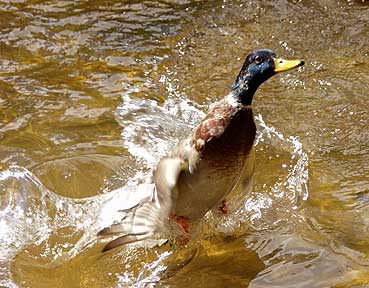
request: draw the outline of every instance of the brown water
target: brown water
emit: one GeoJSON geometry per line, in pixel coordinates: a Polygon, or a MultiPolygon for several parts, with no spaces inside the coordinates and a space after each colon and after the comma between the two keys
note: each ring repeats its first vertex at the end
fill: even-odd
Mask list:
{"type": "Polygon", "coordinates": [[[39,1],[13,0],[0,3],[0,287],[332,287],[369,287],[369,131],[368,126],[369,96],[369,6],[367,1],[286,1],[39,1]],[[258,126],[256,185],[250,195],[233,200],[233,213],[226,218],[208,214],[187,246],[182,247],[156,240],[143,246],[129,247],[101,254],[102,243],[96,238],[96,232],[114,217],[113,212],[121,207],[124,197],[128,197],[159,159],[197,124],[210,103],[226,95],[248,52],[264,46],[287,58],[302,58],[307,62],[304,68],[274,78],[264,85],[257,94],[253,103],[258,126]]]}

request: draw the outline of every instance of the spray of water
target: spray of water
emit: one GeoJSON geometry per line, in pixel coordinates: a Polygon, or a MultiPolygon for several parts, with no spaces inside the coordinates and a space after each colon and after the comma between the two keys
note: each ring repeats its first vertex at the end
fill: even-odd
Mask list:
{"type": "MultiPolygon", "coordinates": [[[[166,85],[169,96],[167,101],[162,106],[153,100],[133,99],[128,92],[123,97],[122,104],[117,108],[116,117],[122,128],[122,138],[128,151],[140,161],[136,176],[129,180],[125,186],[105,194],[83,199],[71,199],[60,196],[47,189],[32,173],[23,167],[11,166],[0,172],[0,287],[16,287],[11,278],[10,266],[13,258],[28,246],[38,247],[39,255],[33,255],[35,266],[52,267],[69,260],[97,241],[96,232],[122,218],[120,210],[134,206],[142,199],[151,195],[153,186],[146,181],[150,169],[154,167],[160,157],[164,155],[192,130],[204,115],[202,107],[177,94],[170,81],[164,77],[160,80],[166,85]]],[[[290,155],[290,163],[286,163],[287,174],[281,181],[277,181],[268,191],[255,190],[241,200],[244,204],[218,229],[225,229],[240,222],[247,222],[252,226],[266,228],[269,224],[263,218],[269,209],[283,209],[286,214],[288,209],[296,210],[308,196],[308,157],[297,137],[286,137],[274,128],[267,125],[259,114],[256,118],[258,129],[256,145],[270,147],[290,155]]],[[[150,269],[158,272],[153,277],[163,269],[161,257],[166,258],[168,254],[162,254],[150,269]]]]}

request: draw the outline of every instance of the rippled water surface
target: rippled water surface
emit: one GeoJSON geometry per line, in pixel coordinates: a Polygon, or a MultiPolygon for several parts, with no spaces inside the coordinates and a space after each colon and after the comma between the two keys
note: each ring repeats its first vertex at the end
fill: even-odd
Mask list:
{"type": "Polygon", "coordinates": [[[368,127],[369,95],[369,6],[367,1],[295,1],[291,0],[265,1],[37,1],[15,0],[0,3],[0,287],[330,287],[369,287],[369,131],[368,127]],[[118,217],[116,212],[146,193],[144,179],[158,160],[191,131],[201,119],[211,103],[226,95],[248,52],[266,46],[285,58],[304,58],[306,67],[272,78],[258,91],[253,103],[258,131],[256,144],[257,160],[254,189],[249,195],[236,197],[230,202],[230,216],[207,215],[185,247],[158,239],[101,254],[103,245],[96,236],[96,232],[118,217]]]}

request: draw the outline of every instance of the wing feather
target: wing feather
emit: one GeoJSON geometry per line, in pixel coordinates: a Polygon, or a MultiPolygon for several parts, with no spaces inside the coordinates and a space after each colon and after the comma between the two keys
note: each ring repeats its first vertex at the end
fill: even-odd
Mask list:
{"type": "Polygon", "coordinates": [[[153,173],[153,178],[155,185],[153,192],[152,198],[147,198],[137,205],[129,209],[123,211],[125,214],[121,221],[101,230],[97,236],[115,236],[121,234],[123,235],[108,243],[103,249],[104,252],[122,245],[142,240],[156,233],[162,226],[170,215],[177,196],[176,189],[178,178],[182,170],[188,167],[187,162],[178,157],[169,157],[161,159],[153,173]]]}

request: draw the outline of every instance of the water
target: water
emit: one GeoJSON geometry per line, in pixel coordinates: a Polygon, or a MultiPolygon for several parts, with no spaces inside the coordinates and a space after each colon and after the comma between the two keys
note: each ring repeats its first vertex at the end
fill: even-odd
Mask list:
{"type": "Polygon", "coordinates": [[[368,157],[369,153],[368,108],[369,9],[367,1],[187,1],[6,1],[0,2],[0,177],[0,287],[365,287],[369,286],[368,267],[368,157]],[[212,102],[226,95],[247,53],[260,47],[269,47],[285,58],[302,58],[307,62],[304,68],[271,79],[258,91],[253,103],[258,131],[256,144],[257,162],[254,188],[250,194],[237,197],[230,202],[231,215],[224,217],[208,213],[186,247],[172,245],[159,237],[138,245],[101,254],[102,242],[96,236],[97,231],[120,216],[119,210],[145,196],[145,177],[159,160],[197,125],[212,102]]]}

